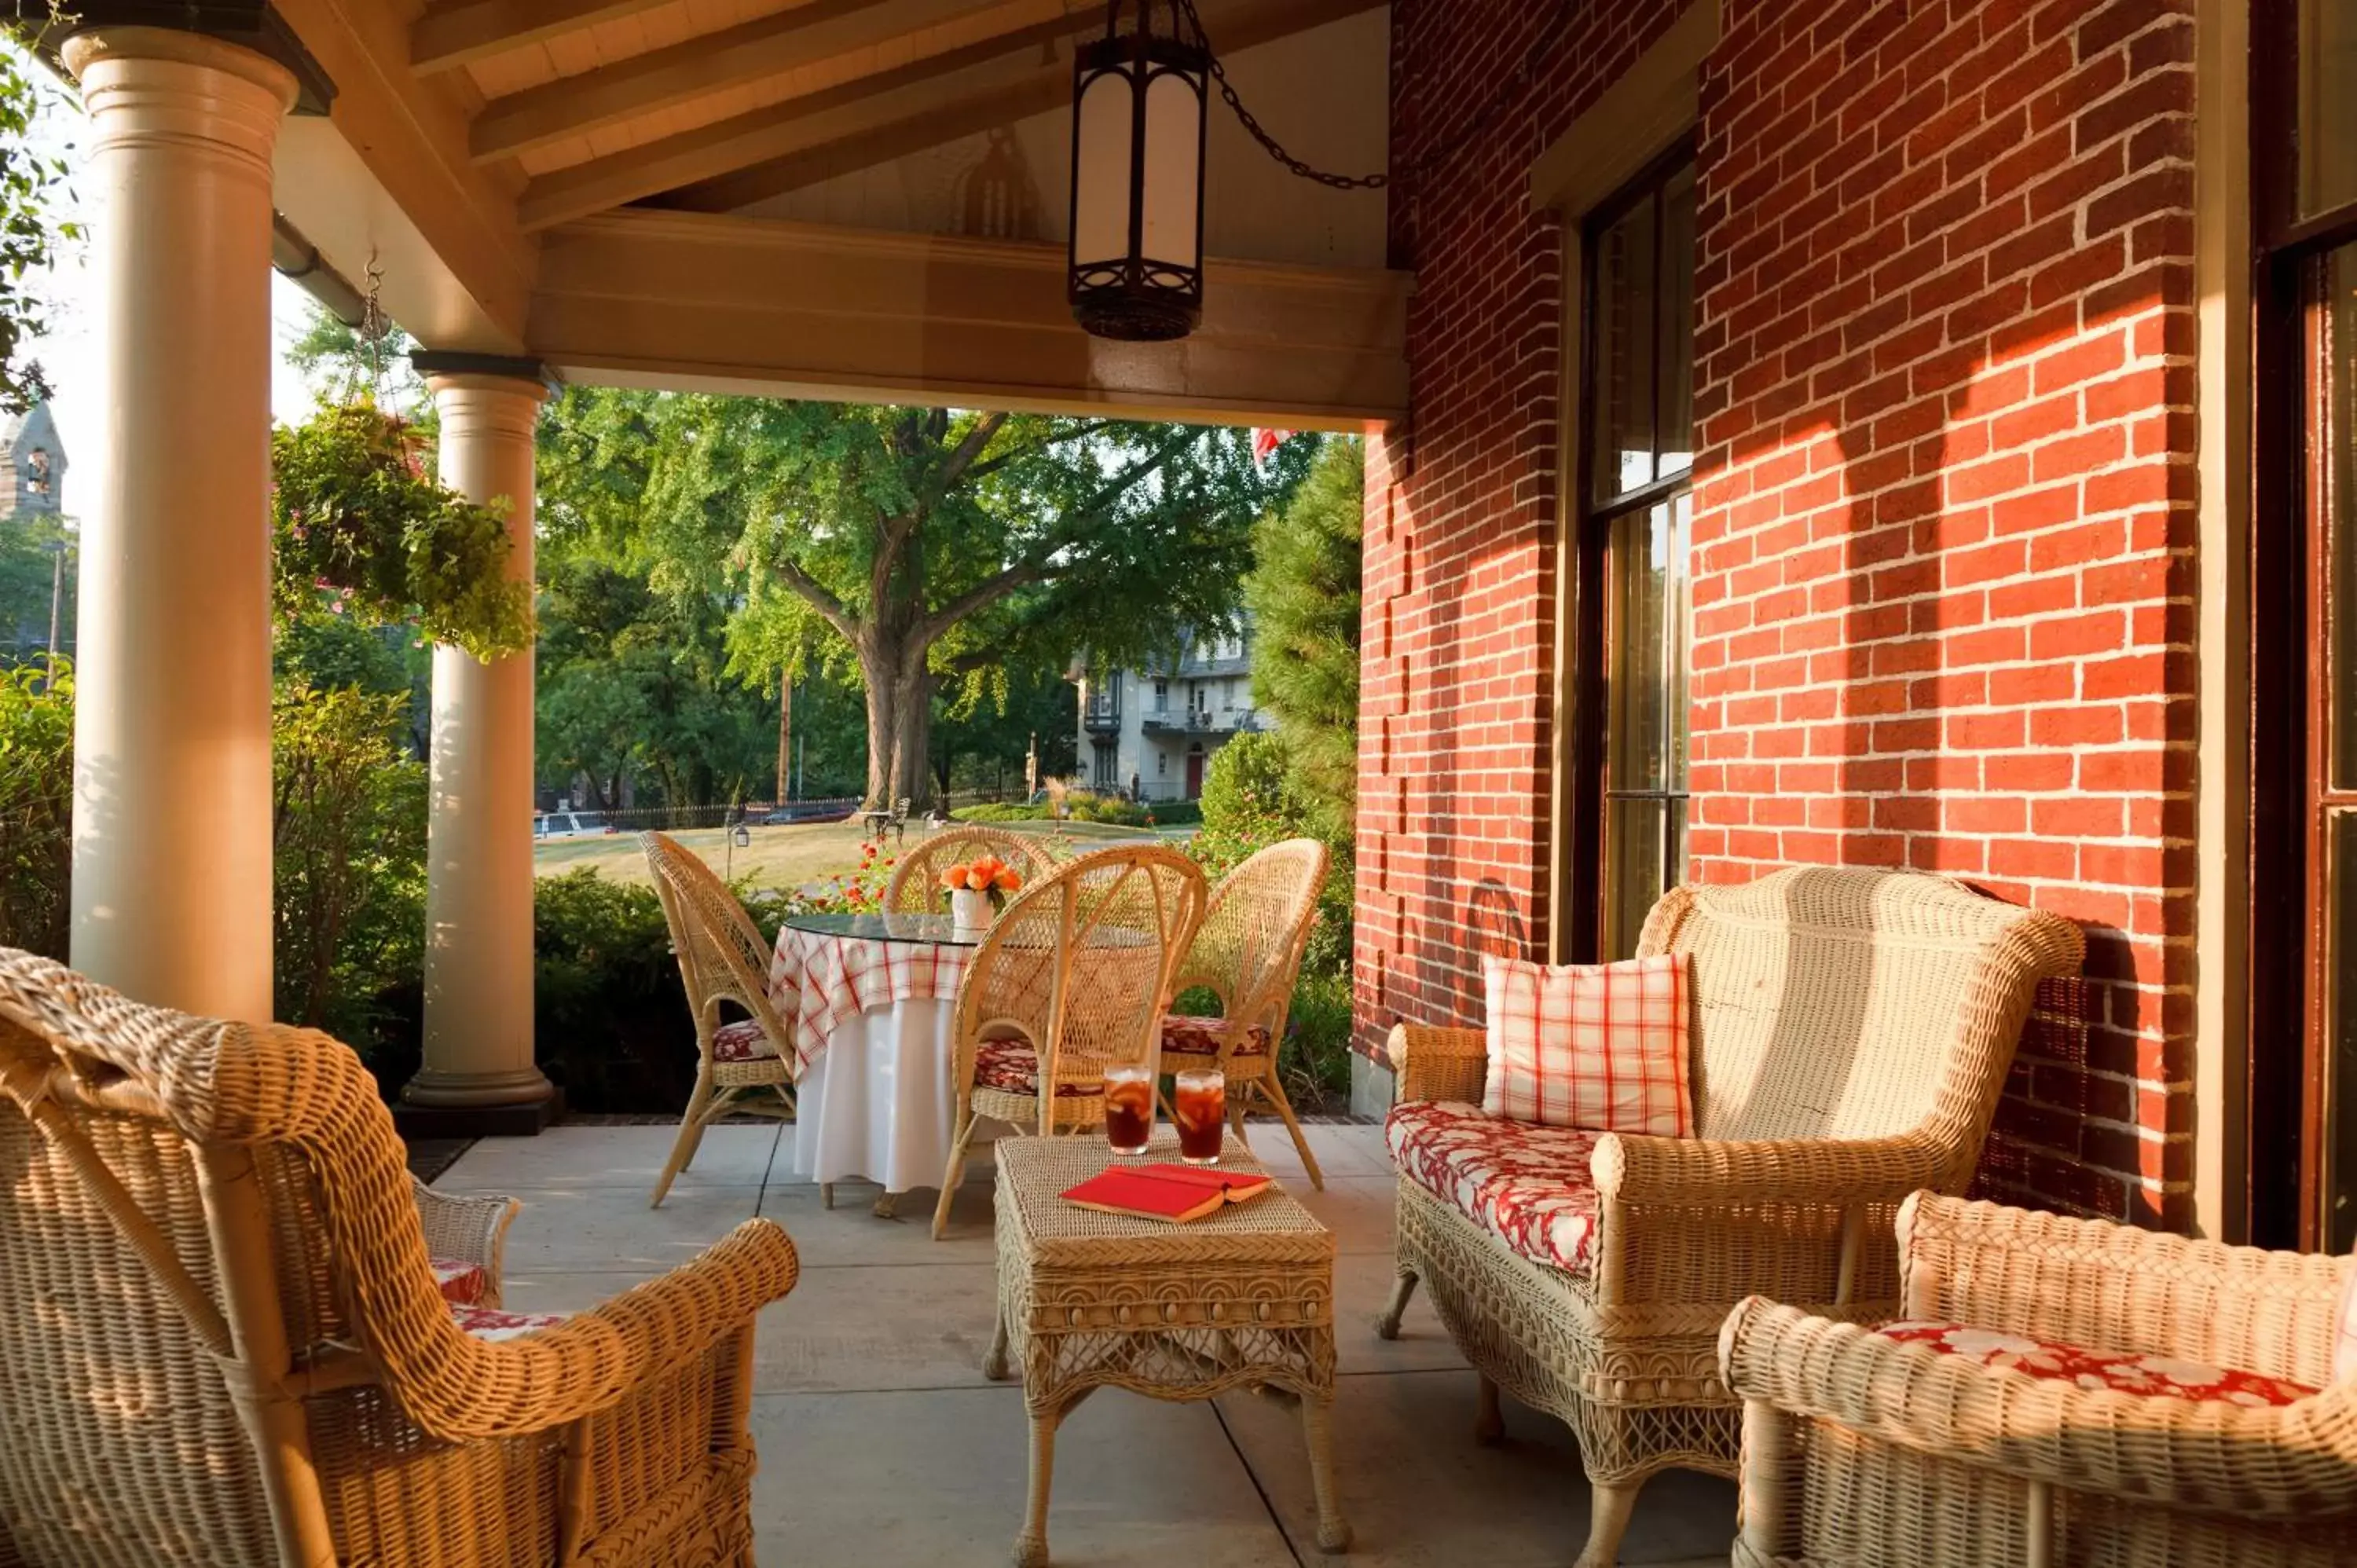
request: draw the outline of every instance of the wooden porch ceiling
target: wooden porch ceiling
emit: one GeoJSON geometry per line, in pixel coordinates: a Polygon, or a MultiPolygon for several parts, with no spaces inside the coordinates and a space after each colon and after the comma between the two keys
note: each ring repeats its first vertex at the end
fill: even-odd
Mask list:
{"type": "MultiPolygon", "coordinates": [[[[1060,310],[1060,285],[1029,248],[974,242],[926,248],[845,230],[838,251],[900,256],[899,274],[931,287],[865,361],[856,334],[818,354],[763,332],[809,335],[813,317],[871,313],[876,304],[809,234],[780,239],[743,209],[1066,105],[1074,37],[1103,25],[1101,0],[272,0],[338,87],[328,117],[290,120],[280,142],[273,193],[282,214],[348,278],[381,270],[386,310],[430,348],[532,354],[585,377],[870,394],[969,390],[1039,406],[1125,405],[1221,418],[1249,409],[1306,424],[1348,424],[1405,409],[1405,364],[1397,336],[1405,281],[1374,269],[1245,263],[1253,297],[1299,299],[1334,291],[1352,310],[1298,331],[1263,332],[1250,311],[1191,351],[1123,356],[1092,349],[1060,310]],[[696,228],[662,230],[660,287],[622,299],[578,293],[581,259],[655,232],[642,224],[665,215],[704,215],[696,228]],[[707,311],[709,283],[746,255],[765,255],[806,285],[848,291],[799,296],[794,321],[737,300],[707,311]],[[1016,338],[986,338],[938,306],[961,292],[1014,312],[1016,338]],[[993,369],[1009,341],[1023,343],[1018,373],[993,369]],[[659,341],[673,322],[705,324],[678,335],[701,346],[659,341]]],[[[1384,0],[1197,0],[1213,47],[1229,55],[1378,8],[1384,0]]]]}
{"type": "MultiPolygon", "coordinates": [[[[477,165],[522,177],[518,220],[528,231],[637,201],[712,212],[730,209],[1062,104],[1069,93],[1071,37],[1103,24],[1095,0],[442,0],[409,27],[409,68],[422,76],[460,76],[473,109],[467,128],[468,156],[477,165]]],[[[1222,50],[1251,48],[1372,7],[1381,0],[1201,0],[1206,29],[1222,50]]]]}

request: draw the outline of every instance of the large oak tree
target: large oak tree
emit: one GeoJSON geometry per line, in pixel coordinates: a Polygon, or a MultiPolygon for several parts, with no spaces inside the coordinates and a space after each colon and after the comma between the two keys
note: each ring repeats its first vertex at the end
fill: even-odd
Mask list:
{"type": "Polygon", "coordinates": [[[1243,430],[1021,414],[576,388],[558,402],[543,431],[542,524],[629,553],[659,592],[705,593],[721,584],[737,597],[730,639],[741,670],[766,677],[800,672],[813,660],[856,666],[867,704],[869,800],[927,797],[928,736],[935,694],[954,682],[974,692],[1002,687],[1008,669],[1060,668],[1083,652],[1104,663],[1126,663],[1171,646],[1189,629],[1228,625],[1252,557],[1251,525],[1297,483],[1309,454],[1287,449],[1259,468],[1243,430]]]}

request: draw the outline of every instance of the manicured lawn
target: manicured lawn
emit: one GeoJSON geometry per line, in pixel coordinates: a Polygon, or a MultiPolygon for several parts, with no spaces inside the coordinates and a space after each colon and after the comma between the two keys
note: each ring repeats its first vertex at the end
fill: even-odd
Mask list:
{"type": "MultiPolygon", "coordinates": [[[[857,869],[865,831],[856,822],[749,827],[750,843],[729,854],[724,829],[687,830],[671,835],[716,868],[764,886],[796,887],[857,869]]],[[[615,834],[602,837],[549,842],[534,845],[535,869],[539,875],[557,875],[591,865],[612,881],[647,884],[647,867],[632,834],[615,834]]],[[[1075,840],[1114,842],[1146,836],[1139,830],[1086,822],[1061,823],[1064,833],[1075,840]]],[[[1020,822],[1000,825],[1016,832],[1048,832],[1051,823],[1020,822]]],[[[920,843],[929,830],[911,822],[905,838],[908,848],[920,843]]],[[[897,854],[900,846],[887,843],[884,854],[897,854]]]]}

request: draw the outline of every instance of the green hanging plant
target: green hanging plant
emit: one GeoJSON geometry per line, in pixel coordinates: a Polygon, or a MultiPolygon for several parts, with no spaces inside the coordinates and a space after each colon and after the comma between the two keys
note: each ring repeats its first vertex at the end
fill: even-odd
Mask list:
{"type": "Polygon", "coordinates": [[[530,585],[507,577],[511,545],[500,510],[474,504],[427,476],[423,460],[423,437],[414,425],[365,399],[322,409],[304,424],[273,430],[274,607],[282,621],[321,608],[371,624],[414,623],[430,640],[455,644],[482,660],[531,647],[533,633],[530,585]]]}

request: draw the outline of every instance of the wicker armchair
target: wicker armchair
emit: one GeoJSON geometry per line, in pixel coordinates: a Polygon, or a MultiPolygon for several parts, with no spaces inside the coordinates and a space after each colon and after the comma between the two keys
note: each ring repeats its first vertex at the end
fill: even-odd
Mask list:
{"type": "Polygon", "coordinates": [[[2353,1260],[2238,1248],[1922,1193],[1897,1219],[1905,1318],[2157,1359],[2176,1380],[2194,1362],[2322,1390],[2277,1407],[2118,1391],[1994,1366],[1755,1298],[1738,1306],[1720,1335],[1723,1375],[1743,1402],[1743,1530],[1733,1556],[1739,1568],[1867,1563],[2155,1568],[2180,1564],[2293,1565],[2310,1568],[2357,1562],[2357,1388],[2330,1382],[2334,1307],[2353,1260]]]}
{"type": "MultiPolygon", "coordinates": [[[[651,1196],[651,1207],[660,1207],[677,1176],[692,1163],[706,1126],[724,1114],[735,1112],[793,1119],[800,1059],[768,993],[770,949],[739,901],[701,859],[662,833],[651,832],[639,834],[667,922],[696,1033],[699,1070],[674,1144],[651,1196]],[[740,1009],[747,1017],[724,1023],[723,1004],[740,1009]]],[[[832,1208],[832,1184],[822,1187],[823,1205],[832,1208]]]]}
{"type": "Polygon", "coordinates": [[[1103,1072],[1112,1062],[1155,1062],[1173,974],[1203,918],[1207,891],[1200,869],[1178,852],[1157,843],[1122,844],[1080,856],[1011,898],[977,948],[959,990],[953,1024],[956,1038],[954,1134],[932,1228],[936,1240],[943,1233],[972,1140],[984,1119],[1041,1134],[1095,1127],[1103,1118],[1103,1072]]]}
{"type": "Polygon", "coordinates": [[[794,1248],[774,1224],[753,1220],[689,1265],[574,1316],[488,1322],[439,1294],[400,1142],[372,1079],[349,1047],[314,1031],[206,1020],[134,1003],[45,959],[0,949],[0,1563],[500,1568],[572,1563],[750,1565],[751,1442],[747,1426],[754,1314],[795,1283],[794,1248]]]}
{"type": "Polygon", "coordinates": [[[1268,845],[1233,868],[1211,892],[1202,924],[1173,980],[1175,993],[1200,986],[1217,995],[1222,1008],[1217,1017],[1170,1016],[1164,1020],[1161,1041],[1164,1067],[1217,1066],[1225,1073],[1229,1112],[1238,1140],[1244,1139],[1243,1119],[1251,1099],[1264,1099],[1285,1122],[1314,1187],[1323,1190],[1322,1175],[1284,1090],[1277,1061],[1295,987],[1329,861],[1326,845],[1306,837],[1268,845]]]}
{"type": "Polygon", "coordinates": [[[1059,863],[1046,836],[985,826],[958,826],[933,833],[899,859],[884,894],[884,908],[894,913],[942,913],[946,908],[947,892],[940,885],[940,875],[950,867],[983,854],[994,855],[1015,868],[1028,884],[1049,874],[1059,863]]]}
{"type": "Polygon", "coordinates": [[[1672,889],[1655,908],[1640,940],[1641,954],[1684,953],[1690,961],[1692,1073],[1699,1137],[1572,1133],[1481,1117],[1485,1043],[1480,1031],[1399,1027],[1390,1044],[1400,1094],[1386,1132],[1399,1168],[1395,1294],[1377,1329],[1391,1337],[1418,1279],[1427,1283],[1443,1325],[1482,1378],[1478,1438],[1496,1438],[1499,1388],[1573,1426],[1594,1496],[1583,1568],[1609,1568],[1644,1479],[1671,1465],[1735,1474],[1738,1406],[1718,1378],[1717,1327],[1737,1301],[1755,1293],[1805,1302],[1837,1318],[1889,1318],[1898,1294],[1890,1227],[1899,1203],[1918,1187],[1960,1192],[1969,1180],[2039,980],[2077,972],[2084,941],[2068,921],[1986,899],[1943,877],[1811,867],[1777,873],[1743,886],[1672,889]],[[1506,1227],[1469,1215],[1501,1197],[1543,1223],[1506,1227]],[[1434,1177],[1434,1166],[1469,1158],[1488,1165],[1434,1177]]]}

